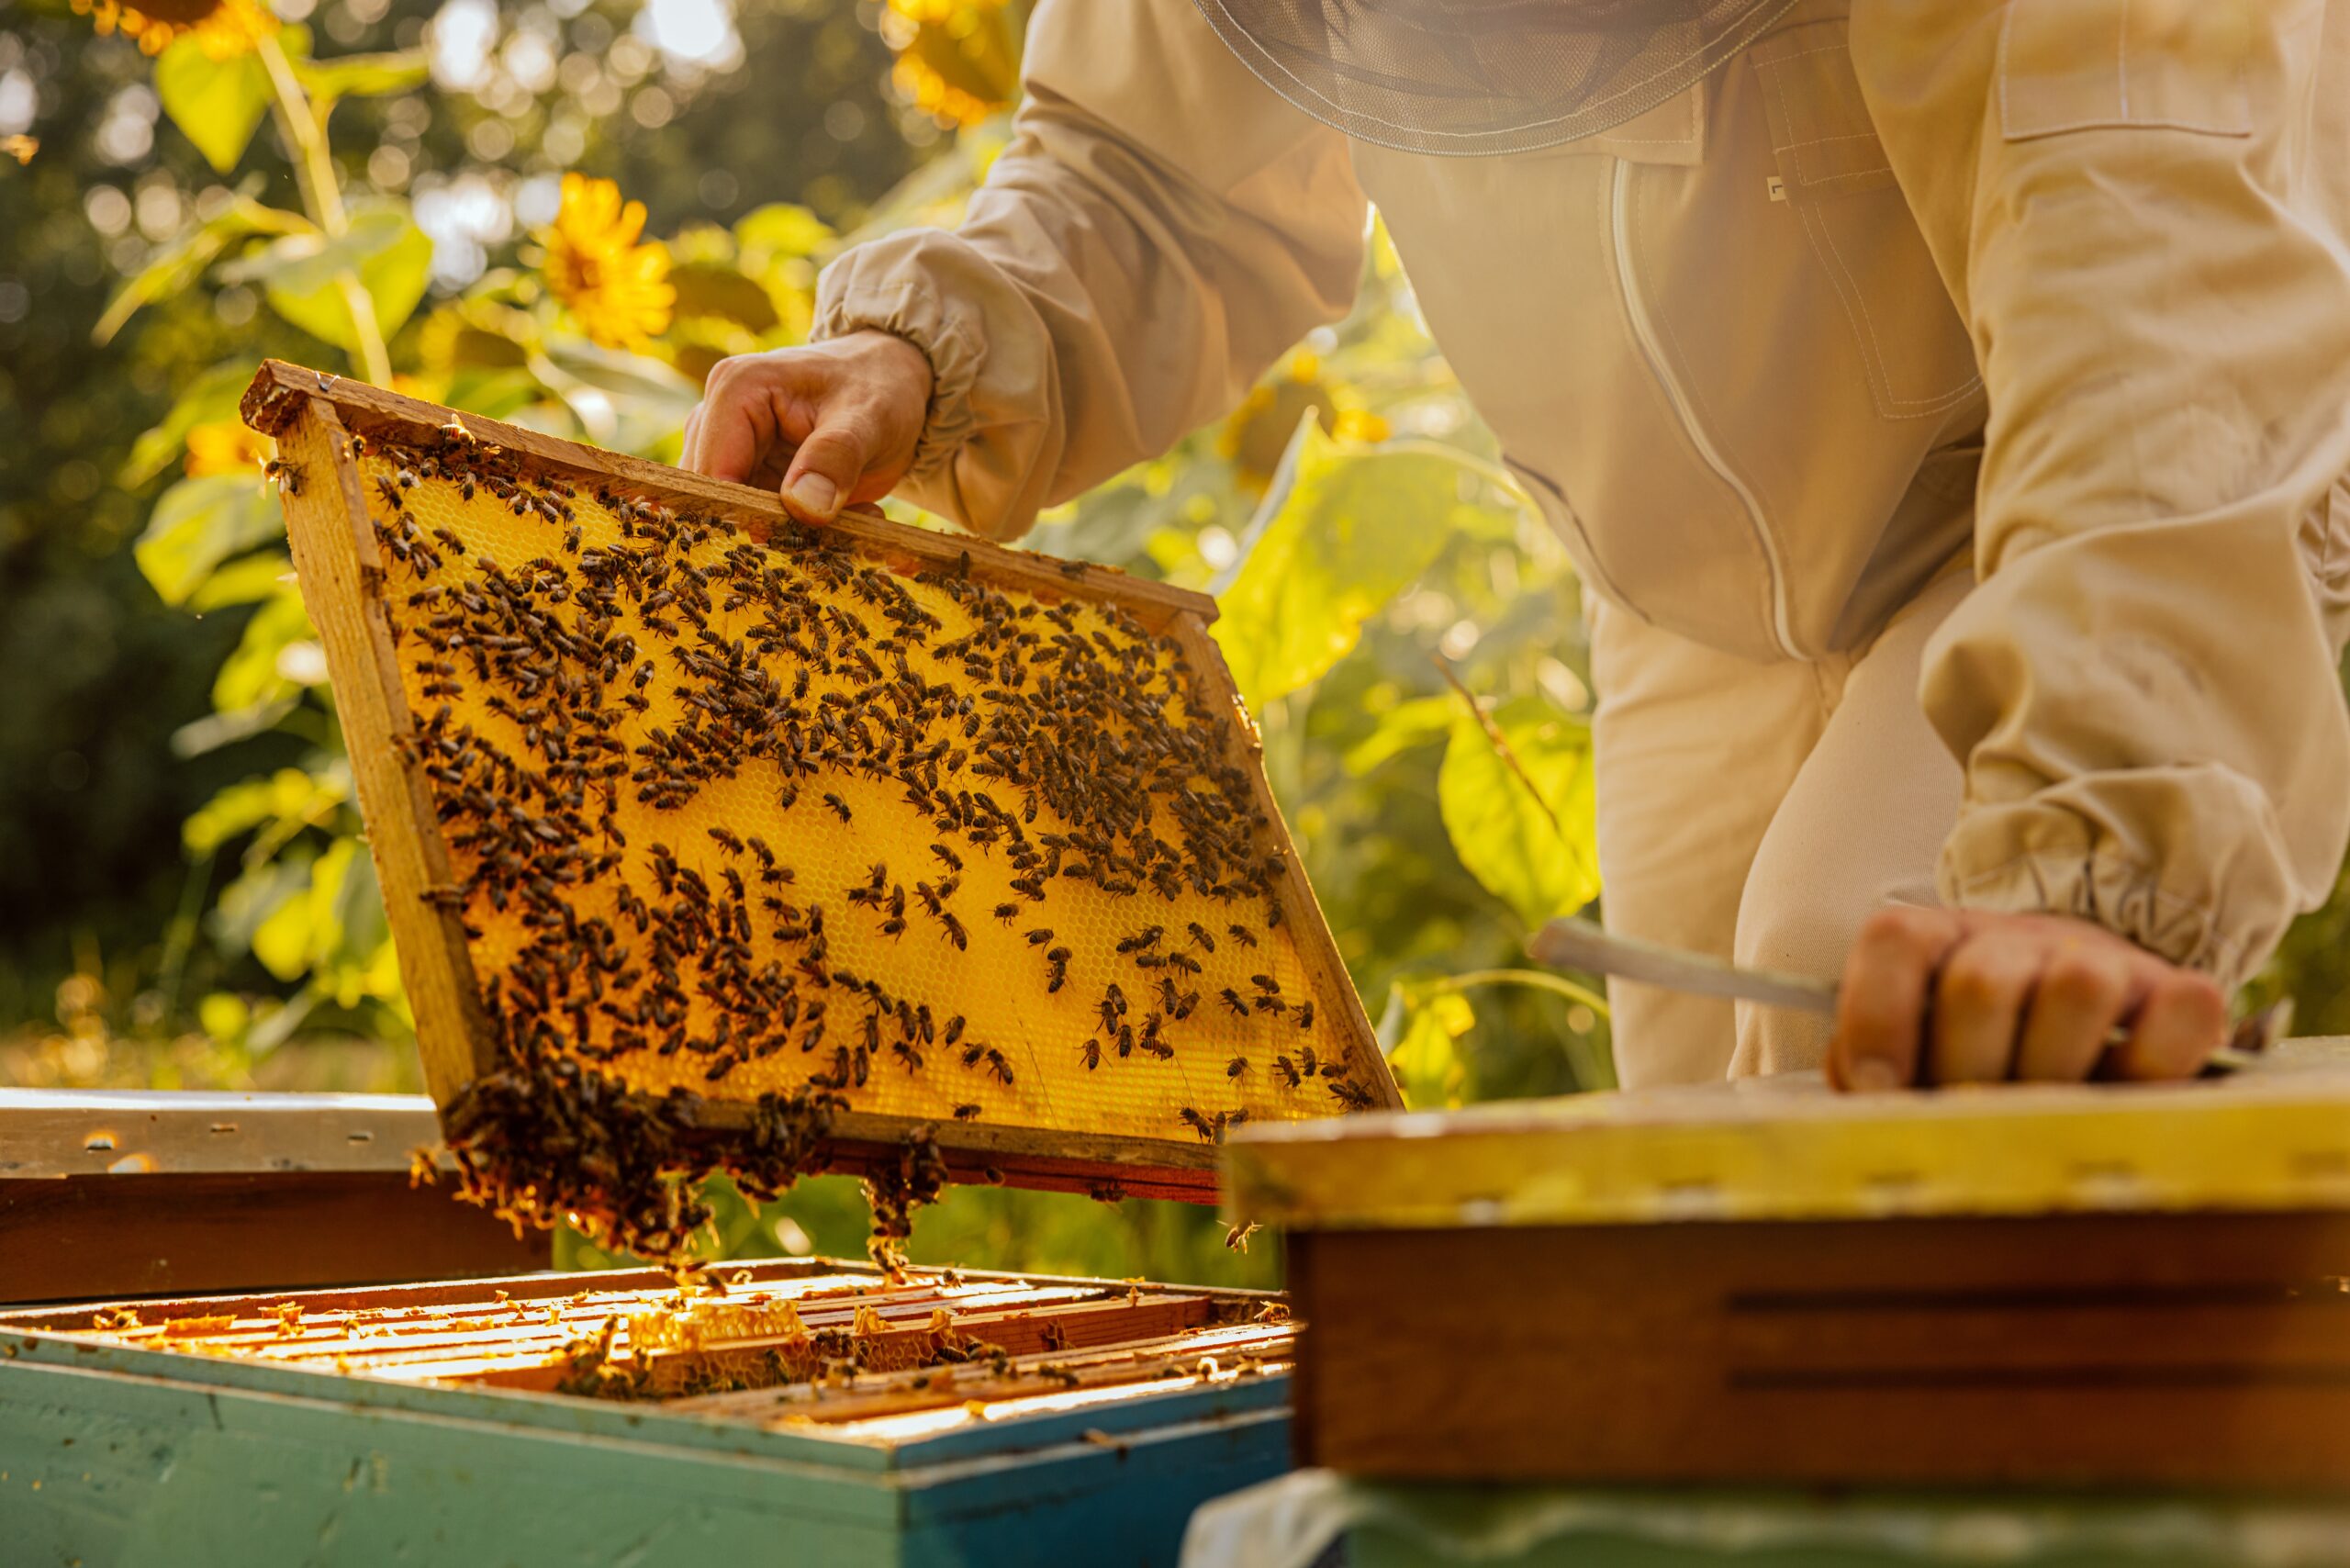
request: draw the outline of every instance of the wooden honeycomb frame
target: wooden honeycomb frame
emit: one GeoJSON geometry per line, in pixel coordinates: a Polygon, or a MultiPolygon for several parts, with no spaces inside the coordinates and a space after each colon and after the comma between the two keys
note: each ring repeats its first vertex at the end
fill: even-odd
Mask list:
{"type": "MultiPolygon", "coordinates": [[[[795,528],[771,494],[581,445],[293,365],[266,363],[245,398],[248,421],[275,438],[288,474],[284,510],[305,599],[324,647],[433,1099],[442,1109],[497,1064],[498,1048],[464,919],[430,895],[452,885],[452,857],[413,740],[419,722],[386,596],[397,588],[370,515],[368,479],[353,444],[373,442],[429,448],[458,432],[534,475],[590,490],[601,487],[674,511],[722,517],[749,541],[765,541],[795,528]]],[[[1319,1003],[1318,1042],[1353,1064],[1349,1085],[1374,1108],[1402,1103],[1261,774],[1256,734],[1206,628],[1216,609],[1207,597],[1116,573],[865,517],[844,517],[823,539],[892,574],[965,572],[971,581],[1040,602],[1114,608],[1176,647],[1193,684],[1185,696],[1222,704],[1229,718],[1227,758],[1240,767],[1280,859],[1278,902],[1305,991],[1319,1003]]],[[[910,1136],[929,1128],[952,1176],[1045,1187],[1212,1201],[1217,1149],[1206,1139],[1136,1128],[1075,1126],[1050,1114],[969,1121],[852,1107],[833,1116],[823,1163],[853,1170],[893,1161],[910,1136]]],[[[722,1137],[750,1124],[751,1100],[708,1090],[703,1123],[722,1137]]],[[[1048,1081],[1085,1082],[1075,1053],[1034,1056],[1048,1081]]],[[[1318,1103],[1281,1114],[1331,1114],[1344,1107],[1318,1103]]]]}

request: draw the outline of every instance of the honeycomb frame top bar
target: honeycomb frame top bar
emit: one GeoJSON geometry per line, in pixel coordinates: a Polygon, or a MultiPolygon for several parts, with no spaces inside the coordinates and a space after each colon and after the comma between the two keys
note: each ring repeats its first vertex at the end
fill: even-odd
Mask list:
{"type": "MultiPolygon", "coordinates": [[[[476,437],[580,478],[643,485],[780,524],[791,521],[775,492],[714,479],[633,456],[576,443],[506,422],[448,409],[362,381],[271,359],[263,361],[241,401],[243,419],[256,431],[275,436],[280,425],[298,416],[307,398],[320,398],[336,408],[345,426],[354,433],[399,432],[412,439],[438,437],[456,419],[476,437]]],[[[850,541],[938,568],[952,568],[967,554],[975,575],[1002,583],[1067,592],[1071,581],[1081,582],[1087,597],[1117,603],[1156,630],[1181,611],[1212,623],[1220,613],[1215,599],[1207,594],[1129,576],[1114,568],[1015,550],[973,535],[948,535],[865,514],[845,513],[825,527],[850,541]]]]}
{"type": "MultiPolygon", "coordinates": [[[[702,610],[681,617],[692,638],[671,632],[619,659],[590,683],[634,710],[601,709],[591,717],[618,722],[581,756],[625,758],[650,785],[621,784],[615,760],[585,790],[592,806],[557,812],[548,769],[530,776],[534,829],[573,860],[617,867],[621,913],[585,905],[611,893],[600,870],[533,894],[510,879],[505,891],[520,900],[525,936],[536,913],[604,925],[599,954],[617,970],[623,941],[642,957],[647,941],[679,1010],[618,1044],[622,1026],[589,1017],[583,998],[569,1014],[534,1003],[542,1036],[565,1036],[586,1072],[654,1101],[689,1090],[677,1070],[695,1069],[687,1112],[651,1114],[696,1144],[768,1149],[799,1135],[779,1129],[768,1104],[793,1082],[778,1073],[809,1072],[804,1087],[835,1089],[814,1150],[796,1153],[801,1168],[903,1175],[912,1139],[946,1178],[1092,1193],[1214,1201],[1216,1145],[1228,1124],[1401,1106],[1401,1100],[1262,775],[1258,736],[1207,631],[1211,598],[1080,563],[1068,563],[861,516],[811,530],[789,518],[774,496],[442,408],[349,379],[272,361],[262,367],[243,402],[248,422],[278,440],[288,532],[302,590],[325,651],[432,1096],[447,1127],[469,1093],[501,1077],[501,1114],[529,1114],[549,1081],[514,1085],[517,975],[525,986],[548,985],[544,968],[515,967],[532,949],[505,930],[517,917],[501,897],[494,922],[482,903],[481,828],[507,829],[486,803],[472,819],[452,810],[459,781],[426,751],[458,752],[431,667],[444,675],[449,697],[490,727],[457,726],[465,753],[544,757],[543,722],[498,703],[513,665],[541,655],[517,653],[496,678],[478,623],[464,639],[430,630],[474,591],[514,592],[565,640],[577,640],[582,605],[597,598],[600,623],[640,631],[669,594],[640,580],[618,590],[605,575],[621,557],[667,570],[670,560],[688,562],[673,586],[703,593],[702,610]],[[1158,736],[1192,748],[1172,771],[1154,760],[1105,790],[1145,790],[1139,823],[1151,823],[1150,801],[1160,801],[1159,823],[1181,842],[1147,841],[1122,862],[1105,847],[1116,829],[1094,828],[1103,850],[1070,849],[1085,881],[1051,880],[1052,907],[1038,890],[1004,902],[1003,877],[1038,857],[1013,812],[996,803],[966,842],[939,828],[932,851],[900,854],[928,812],[909,785],[912,812],[891,796],[911,757],[931,757],[930,790],[965,781],[964,802],[992,785],[1016,804],[1026,791],[1026,821],[1047,840],[1057,825],[1082,837],[1051,781],[1070,780],[1079,819],[1095,811],[1083,762],[1048,764],[1044,788],[989,771],[983,717],[1035,688],[1034,702],[1065,726],[1081,723],[1082,700],[1045,701],[1044,689],[1102,664],[1088,637],[1111,650],[1117,635],[1128,638],[1126,674],[1143,671],[1143,685],[1120,688],[1134,722],[1178,726],[1158,736]],[[911,690],[946,693],[978,634],[946,634],[968,602],[1024,616],[1021,645],[1039,673],[981,674],[946,707],[957,752],[900,741],[894,775],[820,733],[873,726],[887,745],[892,715],[940,728],[929,696],[912,719],[880,702],[878,670],[854,704],[843,697],[820,628],[844,624],[833,605],[880,617],[882,636],[842,630],[834,645],[868,669],[875,650],[890,655],[911,690]],[[647,840],[666,896],[671,871],[706,912],[732,901],[742,949],[770,960],[757,977],[746,957],[736,978],[767,984],[763,1004],[689,1001],[715,996],[689,972],[685,991],[662,966],[666,913],[655,909],[650,938],[643,917],[647,840]],[[749,675],[769,681],[753,719],[728,734],[756,736],[770,750],[744,752],[757,778],[727,764],[678,812],[659,797],[678,775],[664,772],[679,756],[661,724],[689,730],[703,720],[683,703],[702,666],[727,680],[749,675]],[[774,610],[762,627],[741,624],[760,612],[752,599],[731,600],[720,615],[706,587],[723,575],[694,567],[675,538],[688,533],[704,554],[730,537],[769,552],[768,577],[829,560],[834,586],[815,585],[805,614],[818,657],[786,661],[774,610]],[[466,477],[475,454],[555,488],[511,498],[516,521],[463,518],[503,507],[488,489],[506,482],[486,476],[481,501],[466,477]],[[837,1011],[826,1026],[792,1034],[791,958],[837,1011]],[[776,911],[774,938],[803,943],[813,923],[816,952],[774,946],[748,913],[758,903],[776,911]],[[662,512],[665,544],[629,533],[628,509],[662,512]],[[704,1029],[713,1018],[755,1019],[759,1034],[755,1060],[744,1035],[704,1029]],[[772,749],[786,724],[805,724],[813,748],[772,749]],[[864,890],[865,866],[883,850],[899,867],[864,890]],[[1202,831],[1192,814],[1216,800],[1235,814],[1202,831]],[[743,1068],[722,1089],[701,1089],[702,1051],[717,1052],[711,1082],[743,1068]],[[737,806],[765,823],[784,853],[782,867],[737,806]],[[946,906],[967,867],[945,847],[950,839],[970,861],[962,902],[946,906]],[[907,672],[908,655],[930,659],[946,681],[907,672]],[[581,813],[598,803],[608,831],[627,821],[629,834],[605,833],[581,813]],[[565,495],[574,496],[589,536],[583,549],[565,495]],[[621,819],[620,798],[628,791],[651,807],[621,819]],[[833,923],[806,922],[800,902],[812,898],[833,923]],[[645,1039],[666,1027],[670,1043],[655,1061],[645,1039]],[[456,696],[456,676],[479,672],[470,695],[456,696]],[[447,529],[476,529],[470,555],[447,529]],[[842,1064],[833,1082],[812,1070],[836,1057],[842,1064]],[[1068,994],[1060,994],[1073,944],[1080,949],[1068,994]],[[821,665],[824,689],[811,694],[806,674],[821,665]],[[675,662],[675,688],[650,679],[675,662]],[[853,1039],[856,1044],[854,1096],[846,1074],[853,1039]],[[803,703],[785,693],[796,667],[803,703]],[[878,591],[871,600],[850,597],[857,583],[878,591]],[[728,851],[722,857],[703,842],[704,830],[728,851]],[[632,689],[627,672],[649,650],[632,689]],[[1037,916],[1065,927],[1058,939],[1037,916]],[[794,806],[803,776],[809,799],[794,806]]],[[[1025,743],[1031,760],[1064,743],[1084,755],[1151,756],[1095,734],[1035,731],[1025,743]]],[[[587,949],[574,946],[552,964],[558,991],[587,949]]],[[[1030,872],[1028,886],[1041,890],[1055,872],[1030,872]]],[[[722,946],[734,942],[723,917],[715,927],[722,946]]],[[[557,727],[568,722],[561,696],[554,700],[557,727]]],[[[1008,642],[990,656],[1011,660],[1008,642]]]]}

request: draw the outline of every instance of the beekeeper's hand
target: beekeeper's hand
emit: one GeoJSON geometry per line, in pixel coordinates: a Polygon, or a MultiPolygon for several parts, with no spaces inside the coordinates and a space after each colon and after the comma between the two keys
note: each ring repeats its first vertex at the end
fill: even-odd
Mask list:
{"type": "Polygon", "coordinates": [[[2188,1078],[2224,1042],[2229,1029],[2226,997],[2211,979],[2169,963],[2097,924],[2056,914],[1896,907],[1878,911],[1863,926],[1845,964],[1829,1067],[1831,1081],[1849,1091],[2015,1080],[2077,1081],[2095,1075],[2143,1080],[2188,1078]]]}
{"type": "Polygon", "coordinates": [[[932,390],[933,372],[926,355],[905,340],[870,330],[808,345],[729,357],[717,364],[686,425],[682,465],[705,476],[778,490],[787,510],[806,522],[829,522],[846,506],[877,501],[903,478],[916,454],[932,390]]]}

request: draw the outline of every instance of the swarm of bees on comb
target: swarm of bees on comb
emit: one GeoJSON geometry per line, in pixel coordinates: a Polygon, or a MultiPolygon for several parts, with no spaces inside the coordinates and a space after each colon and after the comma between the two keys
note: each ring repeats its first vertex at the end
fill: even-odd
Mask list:
{"type": "MultiPolygon", "coordinates": [[[[722,512],[681,510],[522,462],[453,423],[431,440],[350,439],[377,555],[364,588],[386,619],[413,723],[399,743],[436,816],[452,878],[424,893],[462,932],[496,1061],[446,1111],[466,1193],[526,1224],[572,1220],[602,1242],[678,1261],[708,1217],[693,1179],[723,1167],[754,1199],[775,1196],[814,1162],[838,1112],[1214,1140],[1249,1118],[1308,1116],[1374,1103],[1356,1047],[1320,1023],[1335,1004],[1284,926],[1284,850],[1255,793],[1227,711],[1206,695],[1182,643],[1102,596],[1030,590],[953,566],[888,560],[824,531],[783,524],[755,534],[722,512]],[[738,1111],[723,1138],[710,1137],[714,1099],[738,1111]]],[[[869,1178],[877,1256],[895,1267],[912,1205],[936,1194],[946,1170],[923,1134],[869,1178]]]]}

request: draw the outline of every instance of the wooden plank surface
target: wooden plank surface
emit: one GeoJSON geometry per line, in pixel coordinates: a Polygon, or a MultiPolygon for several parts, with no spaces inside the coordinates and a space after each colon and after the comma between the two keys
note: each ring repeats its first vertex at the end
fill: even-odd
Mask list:
{"type": "Polygon", "coordinates": [[[424,1274],[452,1277],[501,1275],[549,1266],[552,1240],[543,1232],[521,1238],[487,1211],[455,1201],[445,1188],[411,1186],[404,1162],[400,1170],[74,1176],[35,1180],[0,1180],[0,1302],[58,1302],[188,1292],[281,1289],[397,1281],[424,1274]]]}
{"type": "Polygon", "coordinates": [[[1390,1480],[2081,1486],[2350,1488],[2350,1215],[2279,1214],[1518,1228],[1304,1232],[1290,1238],[1293,1303],[1307,1323],[1295,1381],[1301,1462],[1390,1480]]]}
{"type": "Polygon", "coordinates": [[[438,1146],[440,1132],[434,1102],[422,1095],[127,1091],[56,1091],[0,1088],[0,1180],[100,1175],[381,1170],[408,1171],[414,1152],[438,1146]]]}
{"type": "Polygon", "coordinates": [[[2350,1079],[2322,1043],[2288,1042],[2318,1063],[2167,1085],[2011,1085],[1875,1095],[1836,1094],[1815,1076],[1629,1094],[1602,1093],[1427,1113],[1240,1128],[1226,1148],[1227,1203],[1234,1216],[1301,1228],[1473,1226],[2162,1211],[2350,1209],[2350,1079]]]}

